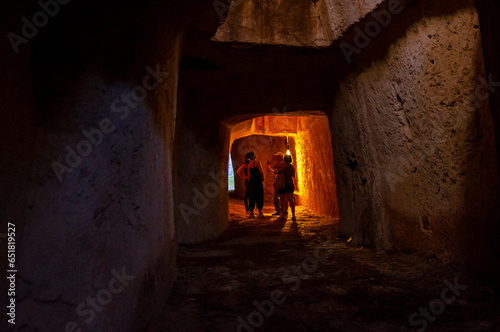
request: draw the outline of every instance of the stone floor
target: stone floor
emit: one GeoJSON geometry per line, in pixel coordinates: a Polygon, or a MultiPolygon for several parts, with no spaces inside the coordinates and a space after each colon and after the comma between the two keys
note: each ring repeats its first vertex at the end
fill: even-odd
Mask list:
{"type": "Polygon", "coordinates": [[[347,239],[338,237],[338,221],[317,216],[299,207],[297,224],[279,222],[271,217],[272,209],[265,209],[266,219],[246,219],[241,201],[230,200],[230,227],[219,239],[179,248],[177,280],[167,304],[167,321],[146,330],[156,331],[349,331],[500,331],[500,304],[492,289],[475,274],[460,266],[439,262],[435,257],[397,252],[389,252],[354,246],[347,239]]]}

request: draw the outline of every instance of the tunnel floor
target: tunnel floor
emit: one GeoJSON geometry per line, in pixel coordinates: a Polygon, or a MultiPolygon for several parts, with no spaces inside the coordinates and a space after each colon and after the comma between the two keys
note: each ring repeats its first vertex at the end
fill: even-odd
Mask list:
{"type": "Polygon", "coordinates": [[[264,209],[267,219],[245,219],[241,201],[230,200],[230,227],[218,239],[194,245],[180,245],[178,256],[178,276],[166,306],[166,316],[143,330],[154,331],[416,331],[428,323],[428,331],[500,331],[500,306],[493,290],[474,273],[458,265],[438,261],[434,256],[376,250],[352,245],[347,239],[338,237],[338,221],[326,219],[315,215],[303,208],[298,209],[298,224],[276,222],[271,216],[271,207],[264,209]],[[427,309],[427,319],[417,313],[412,327],[408,318],[421,307],[427,309]],[[444,304],[441,299],[443,290],[448,303],[444,304]],[[449,285],[454,289],[445,292],[449,285]]]}

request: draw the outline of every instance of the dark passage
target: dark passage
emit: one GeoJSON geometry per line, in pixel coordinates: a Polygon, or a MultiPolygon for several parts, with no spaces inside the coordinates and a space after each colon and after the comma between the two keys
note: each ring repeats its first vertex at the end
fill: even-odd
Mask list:
{"type": "Polygon", "coordinates": [[[405,331],[429,327],[429,331],[494,331],[500,322],[500,307],[491,288],[474,273],[459,265],[439,263],[434,255],[416,255],[358,247],[339,236],[338,221],[321,218],[301,207],[298,212],[301,222],[296,226],[275,222],[271,219],[243,219],[244,209],[240,201],[230,200],[230,227],[216,240],[180,247],[178,260],[179,274],[167,304],[168,328],[162,328],[161,320],[157,322],[158,331],[395,331],[405,331]],[[442,297],[450,303],[443,304],[442,297]]]}
{"type": "Polygon", "coordinates": [[[273,331],[481,331],[500,331],[500,170],[499,166],[500,52],[500,5],[497,0],[157,0],[8,0],[0,12],[0,105],[3,117],[0,126],[0,237],[2,332],[273,331]],[[287,222],[278,222],[273,215],[274,188],[271,174],[264,168],[264,182],[255,186],[264,197],[263,219],[246,219],[243,209],[244,183],[234,172],[253,149],[264,166],[278,150],[294,158],[286,174],[283,194],[298,204],[296,225],[290,209],[287,222]],[[234,190],[229,191],[229,164],[233,167],[234,190]]]}

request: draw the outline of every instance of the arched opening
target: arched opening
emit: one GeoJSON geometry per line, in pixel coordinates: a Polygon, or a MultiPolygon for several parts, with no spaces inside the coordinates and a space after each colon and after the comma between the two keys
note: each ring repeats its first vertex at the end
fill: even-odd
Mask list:
{"type": "Polygon", "coordinates": [[[234,190],[229,197],[240,201],[229,200],[229,205],[237,203],[243,204],[245,192],[245,183],[237,174],[237,170],[244,162],[246,153],[253,151],[258,155],[264,174],[264,200],[267,212],[272,211],[274,189],[272,173],[266,166],[267,162],[272,160],[273,155],[278,152],[291,154],[296,168],[295,187],[294,197],[297,204],[306,208],[316,214],[335,218],[339,217],[330,129],[327,116],[320,112],[314,112],[313,114],[289,113],[285,115],[272,115],[256,116],[236,123],[230,127],[229,158],[228,163],[233,166],[234,182],[234,190]]]}

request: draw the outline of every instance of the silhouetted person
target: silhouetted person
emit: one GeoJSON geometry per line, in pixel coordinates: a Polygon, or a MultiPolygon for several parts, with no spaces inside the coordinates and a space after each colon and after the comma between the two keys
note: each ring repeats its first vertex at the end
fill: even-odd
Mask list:
{"type": "Polygon", "coordinates": [[[250,175],[248,169],[248,164],[250,163],[251,159],[250,160],[251,153],[247,153],[245,157],[245,162],[238,168],[237,172],[240,177],[244,180],[245,184],[245,195],[244,199],[245,209],[247,213],[250,213],[249,202],[250,192],[250,188],[251,188],[249,183],[250,175]]]}
{"type": "Polygon", "coordinates": [[[280,219],[285,220],[287,218],[286,214],[288,207],[288,202],[290,203],[290,207],[292,212],[292,221],[295,222],[296,221],[295,210],[295,202],[293,193],[295,188],[293,180],[295,176],[295,168],[292,164],[293,159],[291,155],[285,155],[282,163],[278,164],[276,168],[280,171],[284,173],[285,179],[285,187],[279,191],[281,203],[281,215],[280,219]]]}
{"type": "MultiPolygon", "coordinates": [[[[276,167],[279,163],[283,162],[283,153],[281,152],[277,152],[273,157],[271,161],[267,163],[267,167],[272,173],[273,171],[273,178],[275,181],[277,177],[279,172],[276,168],[276,167]]],[[[272,215],[281,215],[281,206],[279,194],[278,190],[274,189],[273,202],[274,200],[275,213],[272,215]]]]}
{"type": "Polygon", "coordinates": [[[264,179],[263,172],[261,167],[260,160],[259,162],[257,156],[252,150],[250,158],[251,160],[248,167],[250,177],[249,182],[251,187],[250,192],[249,205],[250,213],[249,217],[252,218],[254,217],[253,210],[256,204],[259,212],[258,217],[260,218],[264,217],[262,210],[264,202],[264,194],[263,183],[264,179]]]}

